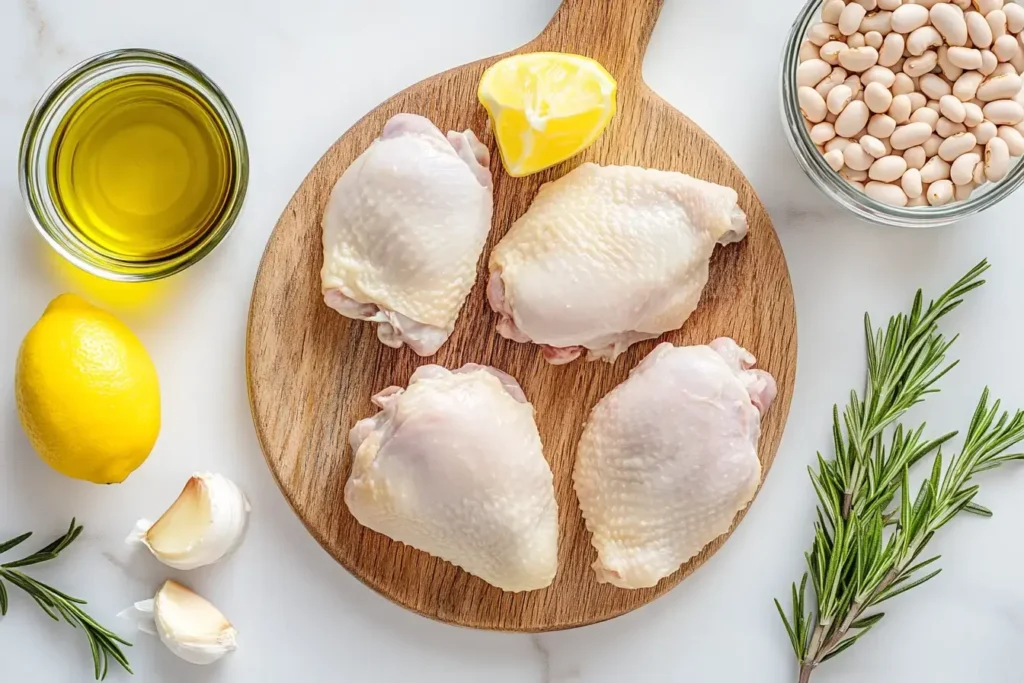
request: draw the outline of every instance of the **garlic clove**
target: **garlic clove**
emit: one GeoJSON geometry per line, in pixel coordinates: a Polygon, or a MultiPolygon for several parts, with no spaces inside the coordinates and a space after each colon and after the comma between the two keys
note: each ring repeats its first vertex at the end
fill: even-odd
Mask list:
{"type": "Polygon", "coordinates": [[[178,569],[188,570],[215,563],[229,554],[240,544],[245,532],[250,507],[243,493],[232,481],[220,475],[208,473],[196,473],[186,484],[181,493],[168,510],[154,524],[144,519],[139,521],[126,542],[144,544],[156,558],[166,565],[178,569]]]}
{"type": "Polygon", "coordinates": [[[140,631],[158,636],[161,641],[172,653],[188,662],[199,665],[211,664],[237,648],[237,631],[221,612],[208,601],[181,584],[168,580],[161,588],[153,599],[141,601],[119,615],[134,621],[140,631]]]}

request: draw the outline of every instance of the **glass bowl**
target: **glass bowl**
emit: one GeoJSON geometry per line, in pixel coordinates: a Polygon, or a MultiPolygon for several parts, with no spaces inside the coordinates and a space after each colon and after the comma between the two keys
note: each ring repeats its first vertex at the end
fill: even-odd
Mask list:
{"type": "Polygon", "coordinates": [[[791,27],[781,64],[780,90],[781,112],[786,135],[798,163],[817,188],[834,201],[860,218],[882,225],[915,228],[928,228],[951,224],[982,211],[998,203],[1019,188],[1024,182],[1024,164],[1016,163],[1001,181],[982,185],[966,200],[935,207],[897,207],[876,201],[849,183],[830,167],[811,139],[798,105],[797,97],[796,70],[799,63],[799,48],[810,26],[819,21],[822,0],[809,0],[802,9],[791,27]]]}
{"type": "Polygon", "coordinates": [[[165,53],[142,49],[124,49],[100,54],[75,66],[59,78],[41,97],[29,119],[22,139],[19,160],[19,181],[22,194],[31,219],[48,243],[65,258],[83,270],[110,280],[132,282],[157,280],[178,272],[196,263],[213,250],[227,235],[239,215],[247,189],[249,164],[246,140],[238,117],[224,94],[204,73],[190,63],[165,53]],[[204,98],[226,132],[233,170],[226,202],[214,222],[196,242],[172,253],[145,260],[127,260],[99,251],[82,239],[72,227],[54,199],[50,159],[50,150],[60,125],[68,111],[85,95],[101,84],[119,77],[140,74],[158,75],[179,81],[204,98]]]}

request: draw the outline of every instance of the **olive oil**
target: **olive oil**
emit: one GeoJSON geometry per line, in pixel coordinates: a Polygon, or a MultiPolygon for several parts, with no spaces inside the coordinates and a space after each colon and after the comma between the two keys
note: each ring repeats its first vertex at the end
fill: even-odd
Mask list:
{"type": "Polygon", "coordinates": [[[185,251],[216,226],[231,197],[235,173],[229,133],[208,100],[183,82],[153,73],[122,76],[96,86],[71,107],[59,125],[50,148],[48,160],[50,191],[55,205],[78,238],[100,253],[122,261],[146,261],[163,258],[185,251]]]}

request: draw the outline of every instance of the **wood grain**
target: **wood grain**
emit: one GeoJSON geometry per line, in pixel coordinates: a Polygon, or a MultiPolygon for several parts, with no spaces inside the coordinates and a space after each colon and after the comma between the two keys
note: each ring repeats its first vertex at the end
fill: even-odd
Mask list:
{"type": "Polygon", "coordinates": [[[246,355],[251,406],[262,450],[285,496],[317,541],[350,572],[391,600],[428,617],[470,627],[519,631],[541,631],[575,627],[619,616],[664,594],[708,559],[729,536],[715,540],[687,565],[652,589],[629,591],[598,584],[590,567],[595,557],[570,481],[575,449],[586,415],[601,396],[626,378],[629,370],[661,340],[637,344],[614,364],[578,362],[559,367],[546,365],[536,347],[508,342],[494,333],[496,319],[485,302],[486,254],[527,208],[541,184],[559,177],[583,161],[674,170],[735,188],[751,225],[748,238],[738,245],[717,249],[700,307],[682,329],[662,337],[676,344],[705,343],[721,335],[731,336],[759,357],[759,365],[777,377],[780,395],[765,418],[759,453],[766,475],[779,445],[793,390],[796,358],[796,333],[792,289],[785,260],[768,215],[745,178],[721,148],[696,125],[656,95],[641,80],[641,62],[663,0],[567,0],[540,36],[515,52],[565,51],[598,58],[619,81],[619,112],[599,141],[584,153],[555,168],[527,178],[514,179],[503,173],[486,114],[474,96],[481,72],[504,54],[441,73],[392,97],[353,126],[322,157],[291,200],[271,236],[256,279],[250,310],[246,355]],[[415,367],[432,361],[453,369],[469,362],[490,364],[517,377],[535,407],[545,451],[554,473],[561,531],[558,575],[552,587],[531,593],[507,594],[451,565],[359,526],[342,499],[351,463],[347,435],[354,422],[375,412],[369,397],[389,385],[405,385],[415,367]],[[378,343],[372,325],[341,317],[321,303],[319,272],[322,260],[320,221],[330,190],[347,166],[378,136],[385,122],[399,111],[424,114],[444,130],[472,128],[491,149],[495,191],[494,226],[475,286],[450,341],[432,359],[421,359],[407,349],[393,350],[378,343]]]}

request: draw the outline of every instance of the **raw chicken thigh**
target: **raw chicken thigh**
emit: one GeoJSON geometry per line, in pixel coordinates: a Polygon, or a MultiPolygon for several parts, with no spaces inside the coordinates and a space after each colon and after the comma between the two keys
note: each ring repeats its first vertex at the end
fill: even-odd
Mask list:
{"type": "Polygon", "coordinates": [[[488,151],[470,130],[445,136],[426,118],[410,114],[398,114],[387,122],[380,137],[355,160],[334,186],[322,223],[324,259],[321,275],[325,304],[348,317],[378,323],[378,338],[386,345],[397,348],[407,343],[420,356],[431,356],[448,340],[460,311],[476,279],[477,267],[490,227],[492,211],[492,187],[488,151]]]}
{"type": "Polygon", "coordinates": [[[599,580],[623,588],[649,588],[671,574],[715,538],[728,531],[737,512],[751,501],[759,484],[761,470],[757,452],[761,418],[777,394],[773,377],[764,371],[750,369],[756,359],[731,339],[721,338],[706,346],[675,347],[667,343],[657,346],[632,372],[629,378],[603,398],[592,411],[580,442],[573,477],[581,508],[599,556],[593,567],[599,580]]]}
{"type": "Polygon", "coordinates": [[[552,472],[543,455],[532,408],[515,379],[493,368],[470,364],[454,372],[433,364],[416,369],[406,390],[395,386],[383,391],[372,399],[383,410],[373,417],[358,422],[349,434],[355,461],[344,495],[351,513],[362,524],[393,539],[449,561],[505,591],[527,591],[549,586],[556,574],[558,527],[552,472]]]}
{"type": "Polygon", "coordinates": [[[561,178],[542,187],[531,206],[492,252],[487,295],[492,308],[501,316],[497,332],[510,340],[540,344],[547,360],[556,364],[570,362],[588,348],[590,358],[613,360],[633,343],[679,328],[696,308],[708,276],[708,263],[715,245],[740,241],[747,233],[746,215],[738,208],[736,191],[678,173],[625,166],[600,166],[587,162],[561,178]]]}

